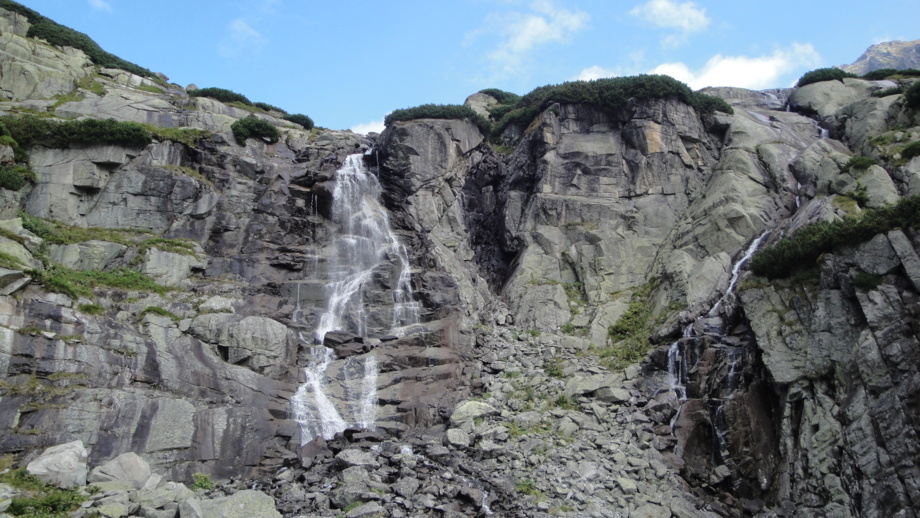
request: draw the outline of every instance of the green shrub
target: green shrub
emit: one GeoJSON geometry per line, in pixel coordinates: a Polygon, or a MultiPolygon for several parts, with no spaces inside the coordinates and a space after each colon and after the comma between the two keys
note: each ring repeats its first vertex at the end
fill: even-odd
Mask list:
{"type": "Polygon", "coordinates": [[[127,61],[105,51],[93,40],[85,34],[59,24],[43,16],[37,12],[11,0],[0,0],[0,8],[19,13],[27,18],[30,24],[26,37],[42,38],[52,45],[73,47],[83,51],[94,64],[105,67],[121,69],[145,77],[156,77],[150,70],[127,61]]]}
{"type": "Polygon", "coordinates": [[[266,138],[272,143],[278,142],[279,138],[278,129],[265,120],[250,116],[237,120],[230,126],[235,139],[240,145],[244,145],[247,138],[266,138]]]}
{"type": "Polygon", "coordinates": [[[669,76],[661,75],[640,75],[634,76],[598,79],[591,81],[573,81],[555,85],[542,86],[521,97],[516,103],[507,107],[489,110],[493,118],[500,118],[493,128],[493,135],[499,135],[511,124],[527,125],[540,113],[553,103],[570,104],[590,104],[598,107],[615,118],[631,99],[642,100],[660,98],[675,98],[691,106],[699,112],[705,114],[720,111],[731,114],[734,110],[722,99],[693,91],[685,84],[669,76]]]}
{"type": "Polygon", "coordinates": [[[904,94],[906,102],[908,107],[915,109],[920,109],[920,81],[916,82],[907,89],[904,94]]]}
{"type": "Polygon", "coordinates": [[[868,240],[880,233],[884,233],[894,228],[920,225],[920,196],[912,196],[900,199],[896,204],[878,209],[867,209],[855,217],[847,217],[832,222],[822,221],[804,227],[770,247],[757,251],[751,261],[751,268],[755,275],[773,278],[787,277],[799,269],[813,266],[820,255],[829,252],[840,246],[855,245],[868,240]]]}
{"type": "Polygon", "coordinates": [[[879,90],[872,93],[872,97],[881,98],[893,95],[896,95],[904,93],[906,87],[900,86],[879,90]]]}
{"type": "Polygon", "coordinates": [[[852,280],[854,285],[859,289],[863,291],[870,291],[876,288],[883,280],[881,276],[859,271],[853,276],[852,280]]]}
{"type": "Polygon", "coordinates": [[[251,104],[256,107],[259,108],[267,112],[272,111],[278,112],[283,114],[287,114],[286,111],[278,107],[262,102],[256,102],[251,104]]]}
{"type": "Polygon", "coordinates": [[[10,166],[4,165],[0,165],[0,187],[13,191],[18,191],[30,181],[35,182],[35,175],[27,166],[15,165],[10,166]]]}
{"type": "Polygon", "coordinates": [[[46,484],[33,475],[29,474],[24,468],[20,468],[0,474],[0,482],[18,489],[22,494],[14,496],[6,512],[14,516],[22,516],[32,518],[66,518],[69,512],[75,510],[85,499],[77,489],[62,489],[46,484]]]}
{"type": "Polygon", "coordinates": [[[876,165],[878,161],[875,158],[866,156],[854,156],[849,159],[842,169],[843,173],[852,170],[863,170],[868,169],[871,165],[876,165]]]}
{"type": "Polygon", "coordinates": [[[900,70],[891,68],[885,68],[868,72],[862,76],[863,79],[872,80],[880,80],[895,77],[893,78],[913,77],[920,76],[920,70],[912,69],[904,69],[900,70]]]}
{"type": "Polygon", "coordinates": [[[856,75],[838,68],[820,68],[806,73],[799,79],[796,85],[798,87],[802,87],[814,83],[833,80],[841,80],[848,77],[859,77],[856,75]]]}
{"type": "Polygon", "coordinates": [[[469,119],[485,134],[489,134],[492,125],[483,117],[467,106],[458,105],[426,104],[411,108],[395,110],[385,117],[384,124],[388,126],[395,122],[413,120],[426,118],[439,119],[469,119]]]}
{"type": "Polygon", "coordinates": [[[196,473],[192,475],[193,482],[188,486],[192,489],[197,489],[210,490],[214,488],[214,484],[210,477],[206,474],[200,473],[196,473]]]}
{"type": "Polygon", "coordinates": [[[28,148],[39,145],[51,148],[64,148],[75,146],[114,144],[137,148],[146,147],[152,140],[150,133],[140,123],[117,121],[113,119],[89,119],[61,121],[29,115],[19,116],[2,116],[0,120],[8,129],[15,140],[24,148],[28,148]]]}
{"type": "Polygon", "coordinates": [[[314,122],[309,116],[302,114],[287,114],[282,117],[283,119],[301,126],[305,129],[309,130],[314,127],[314,122]]]}
{"type": "Polygon", "coordinates": [[[225,89],[214,87],[209,87],[188,91],[188,95],[195,97],[206,97],[214,99],[224,103],[240,102],[245,105],[252,106],[254,105],[245,95],[225,89]]]}
{"type": "Polygon", "coordinates": [[[900,153],[903,159],[908,160],[920,155],[920,141],[916,141],[910,143],[904,147],[900,153]]]}
{"type": "Polygon", "coordinates": [[[872,71],[871,71],[863,75],[862,78],[869,80],[881,80],[898,73],[897,69],[889,68],[884,68],[872,71]]]}
{"type": "Polygon", "coordinates": [[[520,100],[520,96],[516,94],[495,88],[488,88],[479,91],[478,93],[489,95],[496,99],[500,104],[504,105],[516,103],[520,100]]]}

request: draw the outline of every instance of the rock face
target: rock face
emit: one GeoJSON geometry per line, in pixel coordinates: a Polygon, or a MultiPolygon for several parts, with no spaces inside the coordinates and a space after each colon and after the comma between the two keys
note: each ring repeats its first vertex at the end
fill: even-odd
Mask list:
{"type": "MultiPolygon", "coordinates": [[[[751,278],[738,263],[756,241],[768,245],[810,223],[852,216],[920,192],[920,159],[902,156],[906,145],[920,140],[920,119],[899,94],[873,97],[891,84],[857,79],[823,82],[792,90],[709,89],[732,104],[735,112],[702,115],[676,98],[632,100],[615,113],[591,105],[551,103],[527,125],[512,125],[500,136],[487,136],[471,121],[424,119],[394,123],[376,138],[328,130],[302,131],[268,113],[258,114],[282,132],[279,143],[234,142],[229,125],[250,113],[207,98],[189,98],[178,85],[153,94],[144,79],[119,70],[93,69],[80,52],[41,46],[25,37],[27,22],[2,12],[1,112],[42,109],[57,117],[107,117],[199,132],[192,138],[158,138],[143,148],[108,145],[28,149],[36,181],[18,193],[2,192],[0,244],[0,453],[15,452],[23,464],[51,445],[80,440],[99,484],[130,486],[98,500],[102,515],[197,516],[276,513],[330,516],[484,515],[656,516],[912,516],[920,504],[918,331],[920,264],[917,228],[894,229],[823,255],[808,275],[777,281],[751,278]],[[369,274],[359,296],[372,320],[365,333],[343,328],[316,335],[343,259],[335,242],[343,227],[333,210],[340,170],[349,155],[379,181],[393,239],[403,247],[419,324],[390,331],[394,289],[400,281],[393,247],[369,274]],[[149,470],[180,480],[200,472],[224,479],[257,479],[265,492],[231,491],[205,501],[149,470]],[[636,346],[641,362],[611,373],[610,366],[636,346]],[[335,416],[345,424],[326,436],[312,419],[335,416]],[[300,415],[292,402],[312,390],[311,410],[300,415]],[[78,85],[90,71],[106,95],[78,85]],[[61,104],[50,98],[76,86],[79,95],[61,104]],[[852,167],[856,154],[876,158],[874,166],[852,167]],[[48,61],[47,82],[29,75],[48,61]]],[[[483,114],[497,100],[477,93],[466,104],[483,114]]]]}
{"type": "Polygon", "coordinates": [[[876,44],[871,46],[852,64],[839,66],[839,68],[858,75],[863,75],[871,71],[885,68],[906,69],[911,68],[915,69],[920,68],[920,39],[911,41],[893,41],[876,44]]]}

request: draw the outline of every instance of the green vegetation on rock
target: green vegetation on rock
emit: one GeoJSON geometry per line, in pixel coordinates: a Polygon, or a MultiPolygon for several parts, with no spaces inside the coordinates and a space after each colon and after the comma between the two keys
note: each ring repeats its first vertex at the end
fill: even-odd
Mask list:
{"type": "Polygon", "coordinates": [[[902,159],[909,160],[917,156],[920,156],[920,141],[915,141],[917,142],[912,142],[905,146],[901,151],[901,155],[902,159]]]}
{"type": "Polygon", "coordinates": [[[842,245],[854,245],[868,240],[878,234],[900,227],[915,226],[920,224],[920,195],[900,199],[896,204],[878,209],[868,209],[856,216],[829,222],[825,221],[815,223],[804,227],[770,247],[757,251],[751,261],[751,268],[755,275],[773,278],[787,277],[798,269],[812,267],[820,255],[842,245]]]}
{"type": "Polygon", "coordinates": [[[169,289],[158,284],[145,274],[126,268],[121,268],[110,271],[86,270],[75,270],[56,264],[48,264],[45,270],[29,270],[27,273],[48,290],[64,294],[74,298],[94,296],[93,289],[104,287],[119,289],[126,291],[144,291],[164,294],[169,289]]]}
{"type": "Polygon", "coordinates": [[[251,116],[236,121],[230,126],[237,144],[245,145],[245,141],[249,138],[265,138],[271,143],[276,143],[279,139],[278,129],[267,121],[251,116]]]}
{"type": "Polygon", "coordinates": [[[82,146],[111,144],[137,148],[146,147],[153,139],[143,124],[119,121],[112,119],[89,119],[61,121],[29,115],[0,117],[0,121],[9,131],[12,137],[23,149],[39,145],[51,148],[67,148],[73,146],[82,146]]]}
{"type": "Polygon", "coordinates": [[[427,104],[411,108],[396,110],[385,117],[384,123],[388,126],[395,122],[427,118],[440,119],[469,119],[485,134],[495,139],[511,124],[528,125],[541,113],[555,103],[568,104],[587,104],[596,106],[615,117],[631,99],[676,98],[691,106],[702,115],[720,111],[731,114],[733,110],[729,104],[720,98],[694,92],[685,84],[668,76],[660,75],[639,75],[639,76],[608,78],[589,81],[575,81],[540,87],[523,96],[496,89],[487,89],[479,91],[497,98],[500,104],[489,107],[491,123],[468,106],[453,105],[427,104]]]}
{"type": "Polygon", "coordinates": [[[11,0],[0,0],[0,8],[18,13],[26,17],[31,25],[26,36],[43,39],[52,45],[73,47],[82,51],[88,56],[93,63],[103,67],[120,69],[138,75],[146,77],[156,77],[151,71],[104,51],[97,43],[84,33],[69,28],[43,16],[37,12],[11,0]]]}
{"type": "Polygon", "coordinates": [[[205,88],[197,89],[188,91],[188,94],[193,97],[207,97],[227,104],[235,102],[239,102],[245,105],[253,106],[253,104],[245,95],[226,89],[215,87],[207,87],[205,88]]]}
{"type": "Polygon", "coordinates": [[[478,91],[478,93],[482,93],[490,96],[496,99],[499,103],[504,105],[513,104],[520,100],[520,96],[516,94],[495,88],[489,88],[478,91]]]}
{"type": "Polygon", "coordinates": [[[915,109],[920,109],[920,82],[916,82],[908,88],[904,94],[906,102],[908,107],[915,109]]]}
{"type": "Polygon", "coordinates": [[[614,116],[632,99],[675,98],[693,107],[699,112],[705,114],[720,111],[731,114],[734,110],[723,99],[691,91],[689,86],[668,76],[660,75],[639,75],[635,76],[599,79],[591,81],[573,81],[560,84],[540,87],[521,97],[515,103],[491,108],[490,113],[492,118],[496,120],[492,135],[498,135],[511,124],[527,125],[540,113],[554,103],[569,104],[588,104],[596,106],[614,116]]]}
{"type": "Polygon", "coordinates": [[[309,116],[302,114],[285,114],[282,118],[287,121],[297,124],[303,127],[304,129],[309,130],[314,127],[314,122],[309,116]]]}
{"type": "Polygon", "coordinates": [[[6,513],[15,516],[42,518],[62,518],[68,516],[70,511],[75,511],[86,498],[76,489],[61,489],[45,483],[29,473],[23,468],[0,474],[0,483],[7,484],[24,493],[13,497],[6,513]]]}
{"type": "Polygon", "coordinates": [[[858,77],[857,75],[838,68],[820,68],[808,72],[802,75],[796,84],[797,87],[802,87],[810,84],[827,81],[836,80],[841,80],[849,77],[853,78],[858,77]]]}
{"type": "Polygon", "coordinates": [[[599,351],[603,364],[609,368],[616,370],[620,370],[641,360],[648,353],[650,346],[648,338],[654,330],[653,307],[651,300],[651,294],[658,284],[658,280],[653,280],[637,288],[632,294],[627,310],[613,325],[608,328],[608,336],[610,345],[599,351]]]}
{"type": "Polygon", "coordinates": [[[17,191],[26,185],[26,183],[35,181],[35,174],[28,167],[20,165],[0,165],[0,188],[13,191],[17,191]]]}
{"type": "Polygon", "coordinates": [[[459,105],[427,104],[415,107],[395,110],[386,116],[383,123],[388,126],[395,122],[429,118],[432,119],[468,119],[475,124],[485,134],[489,134],[492,125],[483,117],[467,106],[459,105]]]}
{"type": "Polygon", "coordinates": [[[847,172],[851,170],[863,170],[868,169],[870,166],[878,164],[878,160],[872,157],[864,156],[854,156],[848,160],[842,169],[842,172],[847,172]]]}
{"type": "Polygon", "coordinates": [[[251,104],[258,108],[267,112],[272,111],[278,112],[286,115],[288,112],[283,109],[263,102],[255,102],[251,104]]]}

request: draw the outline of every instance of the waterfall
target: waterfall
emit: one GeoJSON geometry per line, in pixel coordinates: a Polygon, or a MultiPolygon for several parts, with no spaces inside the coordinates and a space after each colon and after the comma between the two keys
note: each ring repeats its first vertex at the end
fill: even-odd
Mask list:
{"type": "MultiPolygon", "coordinates": [[[[690,323],[684,328],[682,337],[671,344],[668,353],[668,367],[669,389],[675,392],[679,401],[678,407],[670,423],[671,429],[675,429],[685,402],[688,397],[687,387],[690,369],[687,358],[698,332],[708,337],[717,339],[720,352],[727,360],[728,370],[725,374],[721,384],[717,389],[717,396],[700,394],[694,396],[704,398],[709,415],[713,434],[713,465],[732,462],[728,455],[729,449],[725,411],[725,405],[731,399],[741,383],[744,354],[740,349],[721,339],[724,329],[721,313],[724,305],[734,303],[734,293],[743,268],[771,232],[766,231],[750,243],[742,255],[733,265],[730,280],[725,292],[708,311],[690,323]]],[[[680,449],[678,444],[675,448],[675,454],[681,455],[680,449]]]]}
{"type": "Polygon", "coordinates": [[[387,211],[379,201],[381,189],[376,177],[367,172],[361,154],[348,156],[343,166],[336,172],[336,183],[333,194],[333,221],[340,225],[340,232],[335,240],[336,260],[330,271],[330,281],[326,288],[328,304],[315,333],[316,342],[321,343],[326,333],[333,330],[345,330],[363,336],[368,335],[368,315],[363,301],[368,282],[386,259],[392,258],[399,269],[398,279],[393,294],[394,307],[391,328],[417,324],[419,316],[419,304],[413,301],[410,283],[410,271],[407,251],[390,228],[387,211]]]}
{"type": "MultiPolygon", "coordinates": [[[[381,187],[376,177],[367,171],[360,154],[347,156],[343,165],[337,172],[333,194],[332,217],[339,229],[332,244],[334,260],[327,261],[329,280],[325,288],[327,304],[313,335],[310,350],[312,358],[304,372],[306,380],[292,398],[293,413],[301,428],[301,441],[303,445],[316,437],[330,438],[349,427],[371,429],[375,425],[377,402],[376,382],[379,370],[374,353],[348,357],[344,362],[337,362],[334,350],[321,345],[326,334],[336,329],[366,337],[372,331],[394,333],[417,324],[420,318],[420,306],[412,298],[410,265],[407,250],[390,228],[388,213],[380,202],[381,187]],[[365,300],[374,278],[387,274],[387,265],[393,266],[396,279],[392,294],[392,316],[382,329],[378,318],[369,313],[365,300]]],[[[300,311],[299,299],[296,311],[300,311]]]]}

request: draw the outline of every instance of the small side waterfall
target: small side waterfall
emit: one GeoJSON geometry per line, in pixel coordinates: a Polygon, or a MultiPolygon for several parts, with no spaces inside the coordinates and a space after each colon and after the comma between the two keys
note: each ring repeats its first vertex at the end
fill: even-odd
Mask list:
{"type": "MultiPolygon", "coordinates": [[[[730,280],[725,292],[710,309],[685,327],[681,338],[673,342],[668,351],[668,371],[669,387],[678,398],[678,407],[670,423],[673,430],[679,422],[685,404],[691,399],[699,399],[708,412],[713,434],[713,465],[732,462],[728,455],[727,423],[725,413],[726,404],[731,400],[741,383],[744,355],[741,349],[723,338],[725,325],[722,314],[734,305],[736,288],[743,268],[771,232],[767,231],[752,241],[745,251],[733,266],[730,280]],[[690,372],[696,370],[700,360],[698,346],[716,349],[716,354],[724,360],[727,370],[721,374],[720,382],[714,386],[711,382],[707,386],[694,385],[694,390],[705,393],[689,395],[690,372]]],[[[675,453],[680,455],[680,442],[675,448],[675,453]]]]}
{"type": "Polygon", "coordinates": [[[305,444],[316,437],[330,438],[349,427],[371,429],[375,425],[377,402],[376,382],[379,371],[374,353],[348,357],[344,362],[337,361],[334,350],[321,345],[327,333],[334,331],[345,331],[361,336],[380,331],[395,333],[420,322],[420,305],[412,299],[410,264],[407,251],[390,228],[388,213],[379,201],[381,189],[378,179],[364,168],[362,154],[348,156],[336,175],[332,209],[333,221],[340,227],[332,246],[335,260],[329,261],[329,281],[326,287],[327,308],[320,318],[309,347],[312,360],[304,370],[306,379],[292,398],[293,413],[301,428],[301,443],[305,444]],[[381,285],[392,285],[392,315],[381,328],[379,312],[371,314],[365,302],[374,281],[382,278],[381,285]],[[395,282],[385,281],[388,274],[395,282]],[[331,376],[336,383],[328,383],[331,376]]]}

